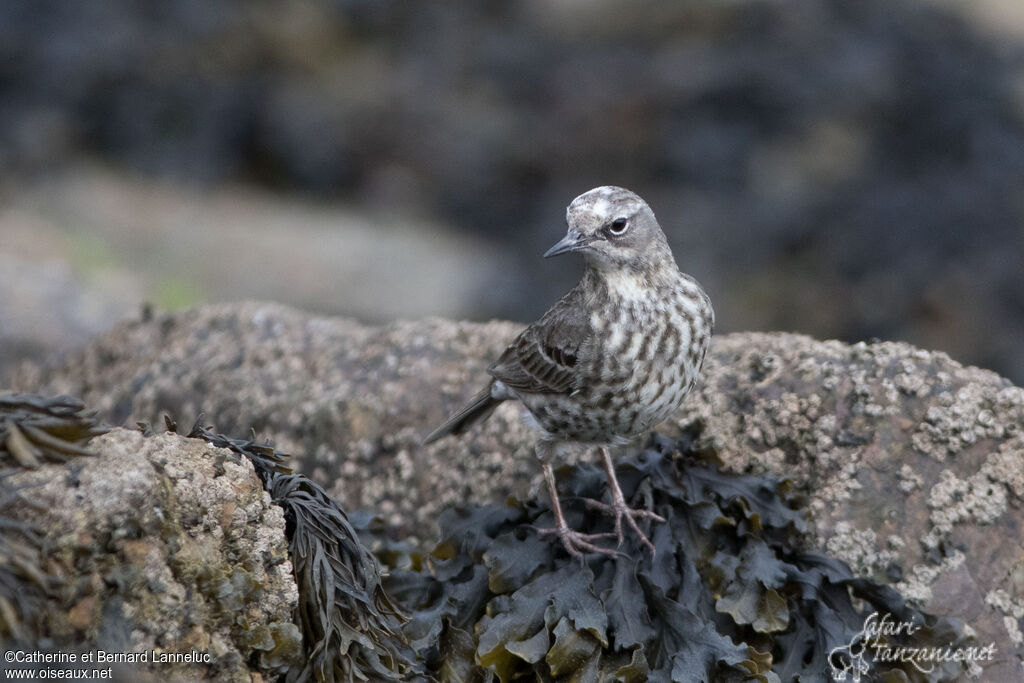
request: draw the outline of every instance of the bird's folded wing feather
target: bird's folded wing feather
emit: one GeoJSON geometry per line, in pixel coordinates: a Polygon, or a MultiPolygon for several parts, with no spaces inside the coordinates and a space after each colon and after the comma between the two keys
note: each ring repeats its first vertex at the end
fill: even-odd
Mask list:
{"type": "Polygon", "coordinates": [[[492,376],[514,390],[531,393],[568,393],[573,390],[579,371],[579,358],[581,349],[592,333],[588,315],[567,296],[547,312],[542,318],[525,329],[505,351],[500,358],[489,366],[488,371],[492,376]]]}

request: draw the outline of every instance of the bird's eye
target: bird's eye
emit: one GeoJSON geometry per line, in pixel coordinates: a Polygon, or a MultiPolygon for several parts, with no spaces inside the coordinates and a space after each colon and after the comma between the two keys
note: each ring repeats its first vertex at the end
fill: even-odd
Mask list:
{"type": "Polygon", "coordinates": [[[614,235],[621,235],[625,233],[628,228],[628,219],[624,217],[618,217],[610,224],[609,231],[614,235]]]}

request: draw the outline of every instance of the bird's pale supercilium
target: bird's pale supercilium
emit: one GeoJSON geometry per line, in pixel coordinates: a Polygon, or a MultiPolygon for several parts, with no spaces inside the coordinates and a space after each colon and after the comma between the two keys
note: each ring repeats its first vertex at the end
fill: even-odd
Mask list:
{"type": "Polygon", "coordinates": [[[668,417],[696,383],[713,329],[714,313],[708,296],[692,277],[680,272],[665,236],[649,206],[637,194],[619,187],[603,186],[580,195],[567,208],[568,233],[543,256],[581,253],[587,266],[580,282],[533,324],[529,325],[488,368],[492,380],[470,403],[425,439],[427,444],[449,434],[461,434],[477,422],[487,418],[500,402],[513,399],[523,403],[540,433],[536,447],[552,502],[555,526],[540,533],[557,535],[571,555],[589,552],[613,554],[617,551],[596,544],[601,538],[615,536],[621,545],[623,519],[653,552],[653,546],[638,525],[638,520],[664,521],[652,511],[630,509],[617,482],[609,447],[626,445],[668,417]],[[609,485],[610,503],[587,502],[605,510],[615,517],[615,532],[608,534],[583,534],[567,527],[556,489],[552,461],[561,449],[575,443],[598,445],[609,485]]]}

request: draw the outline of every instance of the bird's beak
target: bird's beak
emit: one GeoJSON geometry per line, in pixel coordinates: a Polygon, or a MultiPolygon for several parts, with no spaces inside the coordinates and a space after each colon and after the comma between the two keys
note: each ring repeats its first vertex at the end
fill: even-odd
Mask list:
{"type": "Polygon", "coordinates": [[[575,251],[585,246],[591,242],[592,238],[587,237],[574,232],[569,232],[565,237],[544,253],[543,257],[548,258],[575,251]]]}

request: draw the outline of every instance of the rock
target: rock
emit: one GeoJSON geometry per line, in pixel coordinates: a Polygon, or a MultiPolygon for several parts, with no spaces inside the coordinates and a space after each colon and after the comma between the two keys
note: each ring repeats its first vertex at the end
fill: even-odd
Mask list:
{"type": "Polygon", "coordinates": [[[924,351],[903,343],[847,344],[795,335],[747,333],[715,338],[706,363],[704,383],[679,412],[677,424],[702,419],[708,439],[729,467],[738,471],[769,471],[785,474],[806,494],[816,527],[816,543],[864,574],[889,577],[896,589],[934,613],[960,618],[976,630],[980,643],[997,643],[999,664],[985,669],[986,680],[1019,680],[1024,649],[1019,629],[1024,610],[1024,390],[991,372],[958,364],[943,353],[924,351]]]}
{"type": "Polygon", "coordinates": [[[82,457],[65,465],[48,464],[12,475],[9,481],[33,504],[18,506],[12,514],[39,527],[48,550],[45,568],[62,582],[41,621],[42,630],[59,649],[63,645],[114,653],[147,652],[149,662],[138,666],[158,680],[252,681],[279,673],[302,658],[302,638],[291,617],[297,601],[281,508],[272,505],[249,461],[198,440],[167,434],[147,438],[137,431],[116,429],[91,441],[95,457],[82,457]],[[200,662],[154,663],[154,657],[198,654],[200,662]]]}
{"type": "MultiPolygon", "coordinates": [[[[734,471],[784,473],[806,497],[815,529],[809,543],[849,562],[857,571],[886,579],[929,611],[966,620],[983,644],[995,641],[1011,681],[1022,656],[1020,620],[1024,612],[1024,544],[1021,503],[1024,492],[1024,391],[999,376],[902,343],[846,344],[789,334],[744,333],[715,337],[706,364],[703,384],[664,428],[671,431],[701,420],[705,440],[734,471]]],[[[523,494],[537,473],[530,446],[532,439],[514,404],[503,404],[487,423],[460,439],[446,439],[424,450],[419,439],[486,382],[485,366],[520,329],[510,322],[458,323],[436,319],[371,327],[347,320],[312,317],[274,304],[215,305],[121,326],[56,369],[24,364],[13,378],[16,389],[78,394],[113,421],[157,420],[164,410],[185,421],[202,409],[222,432],[244,433],[251,426],[300,458],[305,473],[331,487],[345,509],[371,508],[399,527],[430,538],[439,511],[453,501],[485,501],[523,494]]]]}
{"type": "Polygon", "coordinates": [[[425,452],[420,439],[486,380],[485,366],[519,330],[511,322],[482,325],[435,320],[371,328],[347,319],[313,317],[276,304],[246,303],[203,307],[184,313],[158,316],[151,322],[124,323],[56,369],[24,364],[13,378],[14,386],[31,386],[43,393],[68,393],[82,397],[88,406],[113,423],[130,425],[139,420],[161,425],[164,412],[186,425],[202,410],[222,434],[245,434],[252,428],[298,459],[302,471],[328,487],[346,509],[371,508],[397,527],[431,536],[435,518],[444,506],[455,501],[500,499],[523,488],[539,472],[532,455],[532,437],[513,404],[502,405],[484,428],[469,439],[448,440],[425,452]]]}
{"type": "Polygon", "coordinates": [[[304,472],[329,488],[347,510],[370,507],[397,527],[432,534],[435,517],[446,504],[458,501],[499,499],[519,489],[538,472],[532,456],[531,436],[514,405],[501,406],[486,428],[469,440],[449,441],[427,452],[418,446],[422,437],[486,379],[485,365],[519,329],[512,323],[477,325],[439,320],[371,328],[350,320],[313,317],[275,304],[249,303],[203,307],[184,313],[157,316],[153,321],[123,324],[55,369],[24,364],[13,379],[14,385],[74,394],[114,424],[131,424],[139,419],[161,425],[164,412],[187,424],[202,410],[223,434],[245,434],[252,428],[298,459],[304,472]]]}

